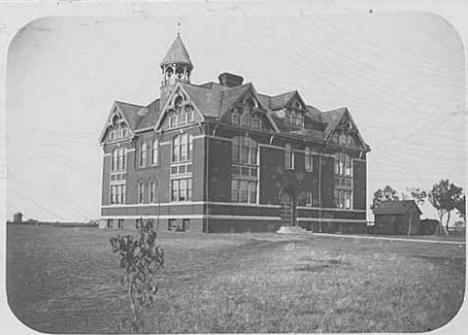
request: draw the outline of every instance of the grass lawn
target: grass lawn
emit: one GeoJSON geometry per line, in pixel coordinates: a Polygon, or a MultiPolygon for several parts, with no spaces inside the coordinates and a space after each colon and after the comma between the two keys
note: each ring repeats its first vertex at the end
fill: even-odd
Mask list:
{"type": "MultiPolygon", "coordinates": [[[[160,273],[160,289],[157,307],[147,312],[145,332],[154,333],[257,332],[415,332],[435,329],[448,322],[457,312],[463,301],[465,281],[465,246],[369,240],[319,236],[287,236],[270,233],[258,234],[202,234],[164,233],[159,235],[159,240],[166,253],[166,268],[160,273]]],[[[108,239],[120,232],[87,228],[67,228],[11,225],[7,227],[7,288],[10,307],[22,322],[39,331],[53,333],[116,333],[119,319],[129,316],[130,309],[124,288],[120,284],[119,256],[112,253],[108,239]]]]}

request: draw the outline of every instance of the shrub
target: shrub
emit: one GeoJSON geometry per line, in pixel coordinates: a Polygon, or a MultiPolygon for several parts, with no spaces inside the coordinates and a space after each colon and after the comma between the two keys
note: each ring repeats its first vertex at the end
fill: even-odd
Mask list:
{"type": "Polygon", "coordinates": [[[136,225],[137,233],[136,237],[129,235],[113,237],[110,241],[114,253],[119,252],[120,258],[120,268],[124,269],[124,274],[121,279],[121,284],[125,286],[129,298],[132,315],[130,319],[125,318],[121,320],[120,325],[121,330],[128,330],[132,333],[137,333],[143,329],[144,323],[141,317],[143,307],[150,308],[155,304],[155,298],[158,288],[154,280],[155,273],[164,266],[164,252],[156,243],[157,234],[153,229],[153,224],[152,220],[143,221],[139,220],[136,225]]]}

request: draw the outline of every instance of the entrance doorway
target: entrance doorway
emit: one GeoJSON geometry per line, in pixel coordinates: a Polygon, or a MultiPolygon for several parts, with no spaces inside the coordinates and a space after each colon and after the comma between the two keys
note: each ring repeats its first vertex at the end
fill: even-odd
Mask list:
{"type": "Polygon", "coordinates": [[[280,197],[280,206],[281,204],[280,212],[281,222],[282,226],[295,226],[295,207],[294,198],[290,192],[283,192],[280,197]]]}

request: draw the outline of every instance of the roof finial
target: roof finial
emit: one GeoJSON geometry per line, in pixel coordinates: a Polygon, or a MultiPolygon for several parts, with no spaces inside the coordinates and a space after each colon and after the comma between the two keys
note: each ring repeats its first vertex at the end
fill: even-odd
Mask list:
{"type": "Polygon", "coordinates": [[[177,22],[177,36],[180,36],[180,29],[181,23],[179,22],[177,22]]]}

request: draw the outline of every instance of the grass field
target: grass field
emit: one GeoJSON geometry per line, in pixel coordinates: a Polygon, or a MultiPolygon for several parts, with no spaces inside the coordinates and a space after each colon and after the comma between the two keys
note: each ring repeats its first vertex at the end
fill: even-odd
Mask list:
{"type": "MultiPolygon", "coordinates": [[[[160,290],[157,307],[147,313],[145,332],[159,333],[244,332],[403,332],[425,331],[437,328],[446,323],[456,314],[463,301],[465,281],[465,246],[402,242],[379,241],[317,236],[281,236],[274,234],[199,234],[167,233],[160,235],[160,244],[166,252],[166,267],[160,274],[160,290]]],[[[22,322],[39,331],[53,333],[116,333],[119,319],[129,315],[128,299],[119,281],[118,255],[112,254],[108,239],[120,232],[85,228],[62,228],[42,226],[8,226],[7,231],[7,288],[10,307],[22,322]]]]}

